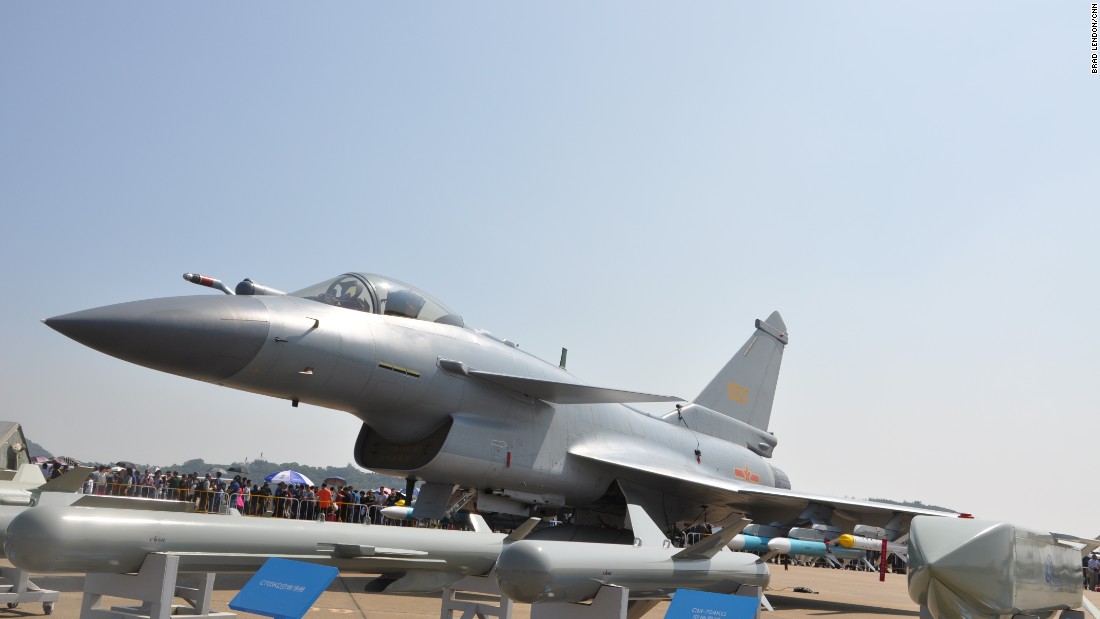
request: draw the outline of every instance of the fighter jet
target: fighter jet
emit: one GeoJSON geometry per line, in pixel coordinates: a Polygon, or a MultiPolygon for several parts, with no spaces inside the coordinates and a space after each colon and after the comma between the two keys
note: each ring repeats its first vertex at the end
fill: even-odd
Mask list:
{"type": "Polygon", "coordinates": [[[779,312],[757,321],[749,338],[694,400],[588,385],[559,365],[534,357],[507,340],[471,326],[457,313],[421,289],[382,275],[352,271],[289,294],[245,279],[233,290],[217,279],[186,273],[184,279],[227,293],[142,300],[75,312],[45,320],[46,325],[89,347],[141,366],[227,387],[348,412],[364,422],[354,448],[355,461],[363,467],[423,483],[413,516],[437,518],[453,509],[456,497],[474,494],[479,511],[523,515],[568,513],[575,523],[624,524],[627,504],[639,505],[668,532],[689,524],[720,521],[737,514],[758,522],[789,526],[817,524],[849,529],[856,524],[879,526],[900,537],[913,515],[943,513],[866,501],[827,497],[793,490],[787,475],[770,461],[778,440],[767,430],[783,352],[790,339],[779,312]],[[655,417],[629,405],[641,402],[668,402],[669,413],[655,417]]]}

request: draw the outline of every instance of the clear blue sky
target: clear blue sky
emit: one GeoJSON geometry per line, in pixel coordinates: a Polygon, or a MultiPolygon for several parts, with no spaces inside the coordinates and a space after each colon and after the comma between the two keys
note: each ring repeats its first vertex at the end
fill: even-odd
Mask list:
{"type": "Polygon", "coordinates": [[[38,322],[46,317],[115,302],[205,292],[179,278],[186,270],[294,290],[351,269],[385,273],[427,289],[479,326],[550,360],[566,345],[572,372],[599,385],[693,397],[746,338],[755,320],[778,308],[791,330],[771,426],[780,439],[775,460],[802,490],[848,496],[917,499],[1029,526],[1090,535],[1100,533],[1095,477],[1100,456],[1098,291],[1100,200],[1100,76],[1090,73],[1089,2],[1029,2],[575,3],[1,3],[0,8],[0,204],[3,208],[3,414],[52,451],[88,459],[123,459],[167,464],[198,456],[221,463],[256,458],[342,465],[350,461],[358,422],[346,414],[240,393],[127,365],[71,342],[38,322]]]}

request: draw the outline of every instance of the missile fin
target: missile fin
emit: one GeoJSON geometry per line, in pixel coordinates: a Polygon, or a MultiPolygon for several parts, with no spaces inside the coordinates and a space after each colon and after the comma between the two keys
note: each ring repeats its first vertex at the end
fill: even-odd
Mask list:
{"type": "Polygon", "coordinates": [[[468,515],[468,524],[473,531],[477,533],[492,533],[492,529],[487,523],[481,515],[470,512],[468,515]]]}
{"type": "Polygon", "coordinates": [[[420,557],[430,555],[427,551],[412,550],[408,549],[375,547],[373,556],[390,556],[413,557],[420,557]]]}
{"type": "Polygon", "coordinates": [[[751,523],[750,519],[741,518],[730,526],[725,527],[720,531],[708,537],[703,540],[684,549],[672,557],[673,561],[686,560],[701,560],[713,558],[719,552],[726,548],[732,539],[751,523]]]}
{"type": "Polygon", "coordinates": [[[67,472],[56,478],[50,480],[39,487],[43,491],[74,493],[81,489],[89,474],[96,470],[91,467],[75,466],[67,472]]]}
{"type": "Polygon", "coordinates": [[[533,517],[528,519],[518,527],[510,534],[505,538],[504,543],[510,543],[524,539],[527,535],[531,533],[534,529],[541,521],[541,518],[533,517]]]}
{"type": "Polygon", "coordinates": [[[1083,538],[1071,535],[1054,533],[1051,533],[1052,537],[1062,545],[1081,545],[1080,549],[1082,556],[1087,556],[1100,546],[1100,537],[1093,539],[1083,538]]]}
{"type": "Polygon", "coordinates": [[[640,505],[631,503],[627,505],[630,522],[630,527],[634,533],[635,543],[645,546],[655,546],[662,547],[670,545],[670,541],[653,520],[640,505]]]}
{"type": "MultiPolygon", "coordinates": [[[[375,554],[375,547],[371,546],[348,544],[332,544],[332,552],[333,556],[351,558],[365,556],[370,556],[375,554]]],[[[323,551],[329,544],[319,544],[319,550],[323,551]]]]}
{"type": "MultiPolygon", "coordinates": [[[[429,555],[424,551],[393,548],[385,548],[366,545],[348,544],[331,544],[333,556],[348,558],[393,556],[408,557],[419,557],[429,555]]],[[[330,544],[318,544],[320,550],[330,544]]]]}
{"type": "Polygon", "coordinates": [[[409,571],[396,578],[389,578],[385,581],[374,585],[374,587],[381,587],[381,592],[389,594],[402,593],[419,593],[425,591],[438,591],[452,585],[466,576],[459,571],[419,571],[409,571]]]}
{"type": "Polygon", "coordinates": [[[389,567],[402,566],[407,568],[430,569],[434,569],[448,566],[448,561],[441,559],[406,558],[393,556],[375,556],[356,557],[356,559],[363,562],[368,565],[375,563],[379,563],[389,567]]]}

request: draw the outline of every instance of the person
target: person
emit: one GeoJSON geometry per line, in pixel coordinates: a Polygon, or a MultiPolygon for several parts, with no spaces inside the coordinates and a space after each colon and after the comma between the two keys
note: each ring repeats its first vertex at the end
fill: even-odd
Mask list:
{"type": "Polygon", "coordinates": [[[311,485],[306,488],[302,495],[301,509],[299,511],[299,518],[306,520],[312,520],[316,517],[317,505],[317,497],[316,486],[311,485]]]}
{"type": "Polygon", "coordinates": [[[118,494],[121,496],[132,496],[133,492],[134,480],[135,473],[134,469],[128,467],[123,470],[125,471],[120,471],[118,475],[117,481],[120,485],[118,494]]]}
{"type": "Polygon", "coordinates": [[[181,487],[183,480],[178,471],[172,471],[170,477],[167,482],[167,489],[165,498],[171,500],[182,500],[181,497],[182,496],[181,487]]]}
{"type": "Polygon", "coordinates": [[[107,486],[108,470],[106,466],[101,466],[92,474],[95,476],[94,493],[98,495],[104,495],[107,491],[107,486]]]}
{"type": "Polygon", "coordinates": [[[145,469],[141,481],[140,490],[135,494],[138,496],[149,498],[155,497],[156,478],[149,469],[145,469]]]}
{"type": "Polygon", "coordinates": [[[281,518],[285,516],[284,512],[286,504],[286,500],[288,493],[285,482],[279,482],[273,494],[274,499],[273,506],[273,517],[277,518],[281,518]]]}
{"type": "Polygon", "coordinates": [[[269,483],[265,481],[257,492],[252,492],[259,497],[257,505],[257,515],[265,516],[271,500],[272,490],[269,483]]]}
{"type": "Polygon", "coordinates": [[[359,490],[357,500],[358,516],[356,520],[357,523],[361,524],[365,522],[368,514],[369,505],[367,504],[368,495],[365,490],[359,490]]]}
{"type": "Polygon", "coordinates": [[[213,481],[210,474],[208,472],[198,488],[199,494],[197,511],[202,512],[208,511],[207,509],[213,487],[213,481]]]}
{"type": "Polygon", "coordinates": [[[225,485],[218,481],[215,485],[215,489],[211,496],[209,504],[209,509],[210,513],[223,513],[223,508],[226,504],[226,494],[225,485]]]}
{"type": "Polygon", "coordinates": [[[249,484],[247,479],[243,479],[240,488],[236,505],[242,515],[247,515],[250,513],[251,499],[251,493],[249,484]]]}
{"type": "Polygon", "coordinates": [[[342,522],[347,522],[347,516],[349,505],[347,487],[342,487],[337,490],[335,497],[335,506],[337,515],[336,520],[342,522]]]}
{"type": "Polygon", "coordinates": [[[1089,582],[1089,590],[1096,591],[1100,586],[1100,559],[1096,553],[1092,553],[1088,566],[1089,582]]]}
{"type": "Polygon", "coordinates": [[[317,492],[318,508],[319,514],[323,519],[327,519],[327,516],[332,506],[333,494],[326,484],[323,483],[320,490],[317,492]]]}

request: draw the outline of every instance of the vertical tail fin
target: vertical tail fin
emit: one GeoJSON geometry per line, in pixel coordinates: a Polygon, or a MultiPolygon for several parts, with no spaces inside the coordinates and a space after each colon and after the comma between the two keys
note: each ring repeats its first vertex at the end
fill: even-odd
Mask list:
{"type": "Polygon", "coordinates": [[[768,427],[784,348],[788,342],[787,329],[779,313],[775,311],[764,321],[756,320],[756,330],[749,339],[697,397],[695,403],[739,420],[766,431],[768,427]]]}

